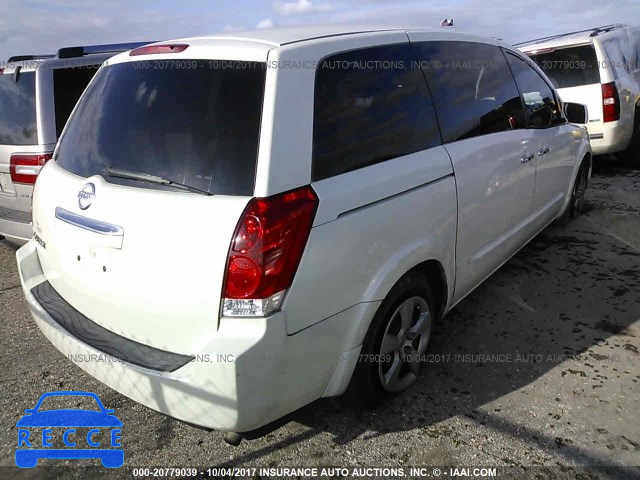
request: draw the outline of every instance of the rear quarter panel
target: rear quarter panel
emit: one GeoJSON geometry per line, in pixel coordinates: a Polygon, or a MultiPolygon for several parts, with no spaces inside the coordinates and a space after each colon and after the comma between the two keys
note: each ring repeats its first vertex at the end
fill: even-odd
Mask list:
{"type": "MultiPolygon", "coordinates": [[[[449,156],[441,146],[317,182],[312,184],[319,197],[319,206],[314,226],[295,278],[283,307],[286,318],[287,333],[292,334],[358,304],[382,300],[401,277],[415,266],[427,260],[436,260],[443,266],[450,294],[453,288],[457,217],[456,187],[449,156]]],[[[354,338],[355,345],[363,340],[354,338]]],[[[367,328],[359,330],[363,335],[367,328]]]]}

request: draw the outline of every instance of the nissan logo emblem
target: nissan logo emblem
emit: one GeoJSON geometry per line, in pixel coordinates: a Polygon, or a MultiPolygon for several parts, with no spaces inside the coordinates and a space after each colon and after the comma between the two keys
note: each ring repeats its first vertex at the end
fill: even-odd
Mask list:
{"type": "Polygon", "coordinates": [[[89,208],[95,198],[95,185],[92,183],[87,183],[78,194],[78,203],[81,210],[85,210],[89,208]]]}

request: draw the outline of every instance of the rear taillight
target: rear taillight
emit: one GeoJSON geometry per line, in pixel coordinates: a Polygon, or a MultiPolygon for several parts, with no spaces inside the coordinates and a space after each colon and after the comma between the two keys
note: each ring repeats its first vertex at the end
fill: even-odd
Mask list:
{"type": "Polygon", "coordinates": [[[265,198],[255,198],[250,201],[236,227],[228,253],[223,290],[223,316],[265,316],[279,309],[286,291],[291,285],[307,242],[319,200],[310,186],[265,198]]]}
{"type": "Polygon", "coordinates": [[[129,54],[130,56],[134,56],[156,54],[161,54],[178,53],[182,52],[190,46],[187,44],[166,44],[164,45],[155,45],[140,47],[132,50],[129,54]]]}
{"type": "Polygon", "coordinates": [[[0,75],[2,75],[4,71],[4,68],[0,68],[0,75]]]}
{"type": "Polygon", "coordinates": [[[42,167],[46,162],[52,158],[52,153],[45,153],[43,154],[13,154],[10,158],[10,175],[13,183],[28,184],[35,184],[36,178],[42,167]]]}
{"type": "Polygon", "coordinates": [[[602,84],[603,110],[603,122],[609,122],[619,120],[620,116],[620,104],[618,92],[615,82],[604,84],[602,84]]]}

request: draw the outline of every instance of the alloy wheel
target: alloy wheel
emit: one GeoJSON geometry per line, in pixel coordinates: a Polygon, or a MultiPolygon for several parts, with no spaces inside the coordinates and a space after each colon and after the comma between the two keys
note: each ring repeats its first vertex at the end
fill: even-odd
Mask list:
{"type": "Polygon", "coordinates": [[[421,369],[422,357],[426,352],[432,328],[432,316],[428,305],[424,297],[414,296],[403,301],[391,316],[384,333],[380,348],[378,366],[379,378],[383,388],[389,392],[398,392],[404,390],[417,379],[421,369]]]}

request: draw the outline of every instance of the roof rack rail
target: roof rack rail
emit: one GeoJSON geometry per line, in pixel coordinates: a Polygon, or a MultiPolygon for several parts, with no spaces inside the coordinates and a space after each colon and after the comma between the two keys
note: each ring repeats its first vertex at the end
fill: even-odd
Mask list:
{"type": "Polygon", "coordinates": [[[589,36],[594,37],[601,33],[604,33],[626,26],[622,24],[613,24],[611,25],[602,27],[598,27],[593,30],[589,36]]]}
{"type": "Polygon", "coordinates": [[[85,46],[67,47],[59,49],[57,53],[57,58],[74,58],[92,54],[113,53],[122,52],[150,44],[151,43],[155,43],[155,41],[148,41],[144,42],[136,42],[99,45],[85,46]]]}
{"type": "Polygon", "coordinates": [[[608,32],[617,28],[620,28],[626,25],[618,23],[617,24],[613,24],[601,26],[575,31],[559,34],[538,38],[521,42],[515,43],[514,46],[518,46],[531,43],[535,43],[543,41],[551,40],[563,37],[581,33],[591,32],[589,36],[596,36],[600,33],[608,32]]]}
{"type": "Polygon", "coordinates": [[[49,55],[21,55],[13,56],[8,59],[7,63],[11,63],[25,61],[43,59],[52,58],[55,56],[53,55],[47,54],[49,55]]]}

